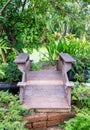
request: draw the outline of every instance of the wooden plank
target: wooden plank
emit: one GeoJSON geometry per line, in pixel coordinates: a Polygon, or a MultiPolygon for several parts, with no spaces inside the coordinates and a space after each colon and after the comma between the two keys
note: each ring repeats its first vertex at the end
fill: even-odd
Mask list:
{"type": "Polygon", "coordinates": [[[62,108],[64,109],[60,108],[53,108],[55,109],[51,108],[41,108],[35,109],[36,112],[47,113],[47,112],[52,113],[50,112],[55,113],[61,112],[60,113],[66,112],[70,112],[71,110],[70,106],[69,108],[62,108]]]}
{"type": "Polygon", "coordinates": [[[27,107],[28,109],[32,109],[32,108],[42,111],[44,110],[49,112],[50,111],[54,111],[55,109],[56,113],[58,111],[63,112],[61,111],[65,111],[69,112],[70,110],[70,106],[68,104],[66,97],[65,88],[63,84],[62,73],[60,71],[52,70],[41,70],[39,71],[31,71],[28,73],[28,77],[26,82],[23,84],[21,81],[18,85],[22,86],[24,85],[26,86],[24,90],[24,96],[23,105],[27,107]],[[40,110],[41,109],[43,110],[40,110]]]}
{"type": "Polygon", "coordinates": [[[51,97],[30,97],[32,98],[24,99],[23,105],[29,108],[37,108],[35,109],[40,108],[61,108],[59,109],[68,108],[66,109],[70,108],[67,102],[67,99],[66,98],[54,97],[49,98],[51,97]]]}
{"type": "Polygon", "coordinates": [[[72,87],[74,87],[74,83],[72,82],[67,82],[64,84],[68,87],[74,88],[72,87]]]}
{"type": "Polygon", "coordinates": [[[33,80],[38,81],[36,80],[40,81],[38,80],[44,81],[42,80],[51,81],[49,80],[53,81],[58,80],[63,82],[62,75],[60,72],[61,71],[51,70],[41,70],[39,71],[31,71],[29,72],[27,77],[29,77],[27,79],[29,80],[27,81],[32,81],[33,80]]]}
{"type": "Polygon", "coordinates": [[[25,95],[24,99],[35,97],[51,97],[49,98],[54,97],[60,97],[58,98],[62,97],[65,97],[65,92],[63,86],[57,85],[46,86],[48,85],[44,86],[40,85],[35,86],[37,85],[34,86],[34,85],[29,86],[31,87],[27,86],[25,91],[25,95]]]}
{"type": "Polygon", "coordinates": [[[72,58],[69,54],[65,53],[61,53],[60,56],[60,57],[64,62],[71,63],[76,61],[76,60],[72,58]]]}
{"type": "Polygon", "coordinates": [[[16,63],[25,63],[28,59],[29,61],[29,55],[26,53],[20,53],[14,61],[16,63]]]}
{"type": "Polygon", "coordinates": [[[18,82],[17,86],[22,86],[24,87],[28,84],[25,82],[18,82]]]}

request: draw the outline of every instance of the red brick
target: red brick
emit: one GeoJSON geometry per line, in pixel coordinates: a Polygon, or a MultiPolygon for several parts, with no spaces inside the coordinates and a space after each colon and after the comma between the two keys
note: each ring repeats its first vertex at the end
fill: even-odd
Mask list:
{"type": "Polygon", "coordinates": [[[47,120],[47,114],[45,113],[39,113],[29,116],[23,117],[23,120],[26,120],[30,122],[34,122],[43,121],[47,120]]]}
{"type": "Polygon", "coordinates": [[[72,112],[68,113],[63,113],[60,115],[60,119],[62,119],[66,120],[70,118],[73,118],[75,116],[75,112],[72,112]]]}
{"type": "Polygon", "coordinates": [[[27,128],[32,128],[32,124],[30,123],[28,123],[24,126],[27,128]]]}
{"type": "Polygon", "coordinates": [[[60,113],[49,113],[48,116],[48,120],[59,120],[60,118],[60,113]]]}
{"type": "Polygon", "coordinates": [[[47,127],[50,126],[54,126],[60,124],[60,120],[54,120],[52,121],[47,121],[47,127]]]}
{"type": "Polygon", "coordinates": [[[33,128],[44,127],[46,127],[46,121],[40,121],[42,122],[37,122],[33,123],[33,128]]]}

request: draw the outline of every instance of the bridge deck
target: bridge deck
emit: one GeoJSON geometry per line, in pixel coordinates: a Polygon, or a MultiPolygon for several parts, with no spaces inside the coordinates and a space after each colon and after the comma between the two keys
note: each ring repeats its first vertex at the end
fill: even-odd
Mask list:
{"type": "Polygon", "coordinates": [[[36,111],[43,111],[47,109],[47,111],[53,111],[53,109],[57,111],[57,110],[62,112],[63,111],[68,111],[66,112],[70,111],[70,105],[69,107],[68,102],[66,96],[65,89],[63,83],[62,75],[60,71],[52,70],[41,70],[39,71],[29,71],[27,78],[27,84],[28,84],[25,88],[24,92],[24,96],[23,105],[30,109],[30,108],[34,108],[38,110],[36,111]]]}

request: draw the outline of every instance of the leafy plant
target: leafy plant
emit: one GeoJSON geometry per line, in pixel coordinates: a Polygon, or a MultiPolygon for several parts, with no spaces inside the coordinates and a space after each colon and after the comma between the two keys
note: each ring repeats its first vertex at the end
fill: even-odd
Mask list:
{"type": "Polygon", "coordinates": [[[18,69],[16,64],[12,63],[7,64],[5,63],[4,63],[0,65],[0,77],[1,81],[4,80],[2,81],[13,82],[18,82],[20,79],[22,74],[21,73],[18,69]]]}
{"type": "Polygon", "coordinates": [[[7,67],[7,64],[6,63],[2,63],[1,65],[0,63],[0,78],[1,80],[5,79],[5,71],[7,67]]]}
{"type": "Polygon", "coordinates": [[[14,95],[14,96],[8,92],[6,92],[0,91],[0,130],[26,130],[26,128],[24,128],[25,122],[22,121],[22,117],[23,113],[25,111],[25,107],[24,109],[20,104],[20,101],[18,100],[18,96],[14,95]]]}
{"type": "Polygon", "coordinates": [[[68,34],[63,40],[63,38],[59,39],[54,42],[50,42],[50,44],[46,45],[47,53],[48,51],[48,56],[50,61],[53,61],[58,59],[59,55],[61,52],[66,53],[68,53],[76,59],[76,61],[73,65],[72,69],[68,74],[72,79],[73,80],[79,81],[80,82],[84,82],[89,79],[90,75],[90,43],[84,38],[81,40],[77,38],[73,35],[72,34],[68,34]],[[70,76],[73,75],[73,78],[70,76]]]}
{"type": "Polygon", "coordinates": [[[62,125],[59,125],[59,128],[64,128],[64,130],[90,130],[90,109],[89,111],[90,107],[90,88],[85,85],[86,84],[81,84],[78,82],[77,81],[72,91],[72,100],[75,101],[74,104],[75,106],[74,107],[76,112],[76,116],[68,121],[64,122],[66,123],[62,125]]]}
{"type": "Polygon", "coordinates": [[[76,116],[75,118],[71,119],[70,120],[66,122],[65,130],[90,130],[90,111],[87,109],[82,109],[76,116]]]}
{"type": "Polygon", "coordinates": [[[88,80],[90,76],[90,56],[85,54],[86,55],[81,55],[75,56],[76,61],[73,65],[71,70],[70,70],[68,74],[72,81],[73,80],[81,82],[87,82],[88,81],[89,83],[89,80],[88,80]],[[73,77],[71,77],[72,74],[73,77]]]}
{"type": "Polygon", "coordinates": [[[85,108],[83,107],[87,108],[85,107],[90,108],[90,88],[83,84],[79,84],[78,81],[75,85],[75,86],[72,91],[72,100],[74,100],[75,104],[73,105],[75,105],[79,108],[83,108],[81,107],[85,108]]]}
{"type": "Polygon", "coordinates": [[[40,70],[41,70],[41,67],[36,63],[32,63],[31,65],[31,69],[33,70],[37,70],[35,71],[40,70]]]}
{"type": "Polygon", "coordinates": [[[6,78],[8,82],[15,82],[19,81],[21,76],[21,72],[18,70],[17,65],[13,63],[9,63],[5,71],[6,78]]]}

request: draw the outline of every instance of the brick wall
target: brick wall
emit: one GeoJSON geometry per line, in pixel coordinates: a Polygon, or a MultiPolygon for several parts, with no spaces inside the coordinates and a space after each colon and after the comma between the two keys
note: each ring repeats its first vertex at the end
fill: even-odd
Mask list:
{"type": "Polygon", "coordinates": [[[30,130],[47,130],[47,127],[52,126],[59,125],[57,124],[62,124],[69,119],[74,117],[75,116],[75,112],[72,112],[68,113],[35,113],[34,115],[28,116],[23,117],[23,120],[28,122],[26,123],[25,127],[28,128],[30,130]]]}

